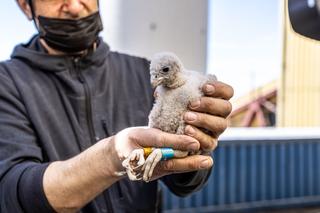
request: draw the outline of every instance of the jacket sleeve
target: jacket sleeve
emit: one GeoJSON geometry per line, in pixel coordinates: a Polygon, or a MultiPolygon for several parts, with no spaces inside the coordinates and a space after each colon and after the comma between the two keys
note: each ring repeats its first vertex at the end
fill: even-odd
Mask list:
{"type": "Polygon", "coordinates": [[[179,174],[175,174],[163,177],[162,180],[165,184],[170,190],[173,193],[178,196],[183,197],[190,195],[190,194],[199,190],[205,185],[207,181],[210,176],[212,168],[208,170],[202,170],[194,172],[185,173],[179,174]]]}
{"type": "Polygon", "coordinates": [[[37,145],[37,136],[28,118],[26,110],[17,91],[13,82],[4,68],[0,63],[0,212],[52,212],[53,210],[50,206],[45,196],[42,184],[42,180],[44,172],[48,165],[41,163],[43,159],[42,149],[37,145]]]}

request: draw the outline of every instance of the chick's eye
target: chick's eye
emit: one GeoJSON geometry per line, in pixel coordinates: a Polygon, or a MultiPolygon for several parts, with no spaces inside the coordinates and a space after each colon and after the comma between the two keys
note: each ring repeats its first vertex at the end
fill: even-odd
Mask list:
{"type": "Polygon", "coordinates": [[[165,67],[161,69],[163,70],[162,71],[166,73],[167,72],[169,72],[169,67],[165,67]]]}

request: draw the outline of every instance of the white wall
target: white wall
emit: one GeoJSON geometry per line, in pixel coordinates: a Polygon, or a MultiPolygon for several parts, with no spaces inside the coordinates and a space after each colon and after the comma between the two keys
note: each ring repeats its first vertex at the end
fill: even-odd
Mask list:
{"type": "Polygon", "coordinates": [[[110,45],[111,49],[139,56],[151,57],[155,53],[161,51],[171,51],[176,53],[181,58],[186,68],[205,72],[206,68],[207,44],[207,32],[208,0],[115,0],[101,0],[100,2],[103,15],[103,20],[105,29],[102,35],[110,45]]]}

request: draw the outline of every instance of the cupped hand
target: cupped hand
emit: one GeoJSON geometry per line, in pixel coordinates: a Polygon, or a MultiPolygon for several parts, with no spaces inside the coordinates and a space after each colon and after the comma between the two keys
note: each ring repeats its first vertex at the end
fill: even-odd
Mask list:
{"type": "Polygon", "coordinates": [[[222,82],[216,81],[215,83],[209,84],[204,85],[202,89],[205,95],[198,100],[190,103],[189,109],[191,110],[184,114],[184,121],[188,124],[185,129],[185,134],[195,138],[200,142],[201,149],[205,151],[213,151],[217,147],[218,139],[219,135],[223,133],[227,127],[227,117],[231,112],[232,106],[229,100],[233,95],[234,92],[232,87],[222,82]]]}
{"type": "Polygon", "coordinates": [[[159,148],[164,147],[169,147],[178,150],[194,152],[199,150],[200,146],[199,141],[192,137],[185,135],[178,135],[167,133],[157,129],[146,127],[130,127],[132,128],[127,128],[121,131],[112,137],[113,148],[115,154],[114,163],[120,172],[123,168],[121,164],[123,160],[127,158],[133,150],[140,149],[146,147],[155,147],[159,148]]]}

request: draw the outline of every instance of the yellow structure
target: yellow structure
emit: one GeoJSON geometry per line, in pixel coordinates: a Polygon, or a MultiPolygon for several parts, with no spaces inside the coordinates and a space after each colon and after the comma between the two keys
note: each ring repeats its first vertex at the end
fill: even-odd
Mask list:
{"type": "MultiPolygon", "coordinates": [[[[283,48],[283,66],[277,103],[277,126],[282,127],[303,127],[320,126],[320,42],[305,38],[297,34],[293,31],[289,21],[287,7],[284,5],[284,30],[283,37],[284,35],[283,48]]],[[[287,5],[287,0],[283,0],[284,4],[287,5]]]]}
{"type": "Polygon", "coordinates": [[[260,127],[275,126],[275,116],[277,104],[276,102],[277,98],[277,90],[279,82],[276,80],[257,88],[253,90],[246,95],[235,100],[232,100],[233,110],[228,119],[229,123],[229,126],[234,127],[260,127]]]}

